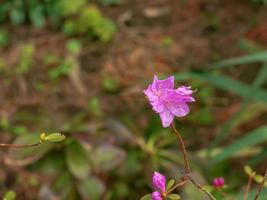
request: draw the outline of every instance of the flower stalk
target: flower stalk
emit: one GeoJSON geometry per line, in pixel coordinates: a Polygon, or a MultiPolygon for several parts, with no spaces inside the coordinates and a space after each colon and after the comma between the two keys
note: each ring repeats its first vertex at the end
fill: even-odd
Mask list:
{"type": "Polygon", "coordinates": [[[183,139],[179,132],[175,127],[174,123],[172,123],[171,126],[172,131],[174,132],[179,143],[180,150],[182,151],[183,156],[186,169],[186,174],[184,175],[184,179],[186,180],[190,180],[190,182],[194,184],[198,189],[210,197],[210,199],[215,200],[217,199],[208,191],[204,188],[192,178],[190,170],[190,168],[187,153],[185,146],[184,140],[183,139]]]}

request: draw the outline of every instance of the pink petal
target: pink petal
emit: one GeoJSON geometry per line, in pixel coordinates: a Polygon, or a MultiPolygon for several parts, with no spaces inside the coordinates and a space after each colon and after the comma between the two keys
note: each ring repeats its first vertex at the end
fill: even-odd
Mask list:
{"type": "Polygon", "coordinates": [[[165,109],[160,113],[159,113],[162,123],[163,127],[165,128],[170,126],[174,119],[174,115],[167,109],[165,109]]]}
{"type": "Polygon", "coordinates": [[[186,103],[180,102],[181,103],[171,102],[173,103],[169,103],[168,108],[172,114],[178,117],[183,117],[187,115],[190,111],[189,107],[186,103]]]}
{"type": "Polygon", "coordinates": [[[191,90],[191,86],[187,87],[188,86],[181,86],[177,88],[176,91],[178,93],[182,95],[190,95],[194,92],[191,90]]]}
{"type": "Polygon", "coordinates": [[[166,179],[165,176],[157,172],[154,172],[153,178],[152,181],[154,189],[155,189],[160,192],[165,192],[166,188],[165,190],[166,179]]]}
{"type": "Polygon", "coordinates": [[[166,89],[174,89],[174,76],[171,76],[166,79],[161,80],[160,81],[156,75],[154,75],[154,79],[152,85],[155,86],[156,90],[160,91],[166,89]]]}
{"type": "Polygon", "coordinates": [[[152,198],[152,200],[163,200],[163,198],[162,198],[160,193],[158,191],[154,191],[156,192],[153,192],[151,196],[152,198]]]}

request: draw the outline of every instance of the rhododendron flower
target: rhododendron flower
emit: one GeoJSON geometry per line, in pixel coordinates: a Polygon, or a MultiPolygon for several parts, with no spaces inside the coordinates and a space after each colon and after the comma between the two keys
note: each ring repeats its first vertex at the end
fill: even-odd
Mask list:
{"type": "Polygon", "coordinates": [[[163,200],[163,194],[165,194],[166,190],[166,180],[165,176],[157,172],[154,172],[154,173],[152,181],[153,187],[156,191],[155,190],[152,194],[152,200],[163,200]]]}
{"type": "Polygon", "coordinates": [[[156,191],[152,193],[152,200],[163,200],[162,196],[161,195],[158,191],[156,191]]]}
{"type": "Polygon", "coordinates": [[[192,96],[193,90],[192,92],[191,87],[181,86],[176,89],[174,87],[174,76],[171,76],[164,80],[159,80],[155,74],[154,77],[154,81],[149,85],[147,89],[143,91],[147,97],[154,111],[159,114],[162,122],[163,127],[169,127],[173,121],[175,116],[179,117],[183,117],[187,115],[190,111],[187,103],[195,101],[195,100],[192,96]]]}
{"type": "Polygon", "coordinates": [[[217,177],[219,178],[214,178],[213,181],[213,186],[216,188],[220,188],[224,186],[225,182],[223,177],[217,177]]]}

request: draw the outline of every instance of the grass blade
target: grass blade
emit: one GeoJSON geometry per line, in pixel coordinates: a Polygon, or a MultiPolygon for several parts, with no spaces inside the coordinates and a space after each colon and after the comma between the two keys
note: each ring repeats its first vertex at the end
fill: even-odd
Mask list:
{"type": "Polygon", "coordinates": [[[239,57],[237,58],[233,58],[225,60],[219,62],[213,63],[209,65],[208,66],[212,68],[219,68],[230,67],[236,65],[248,64],[258,62],[266,62],[267,60],[267,51],[263,51],[265,52],[256,53],[245,56],[239,57]]]}
{"type": "Polygon", "coordinates": [[[245,148],[249,148],[250,147],[261,143],[267,140],[267,126],[263,126],[261,127],[256,129],[248,133],[243,137],[237,141],[233,143],[227,147],[218,155],[217,155],[211,160],[211,164],[214,164],[222,161],[232,156],[236,153],[245,148]]]}

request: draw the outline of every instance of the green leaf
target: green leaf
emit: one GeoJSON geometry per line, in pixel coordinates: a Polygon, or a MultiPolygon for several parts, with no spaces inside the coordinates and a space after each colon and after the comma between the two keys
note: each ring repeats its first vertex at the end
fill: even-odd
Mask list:
{"type": "Polygon", "coordinates": [[[3,200],[15,200],[16,199],[16,195],[15,191],[11,190],[9,190],[9,191],[5,193],[3,200]]]}
{"type": "Polygon", "coordinates": [[[84,199],[88,199],[89,196],[90,198],[90,200],[97,200],[102,199],[101,197],[103,194],[105,190],[104,184],[96,177],[89,177],[84,180],[85,181],[80,181],[78,184],[78,189],[80,194],[83,198],[84,199]]]}
{"type": "Polygon", "coordinates": [[[262,175],[258,174],[254,177],[254,179],[255,181],[260,184],[263,182],[263,179],[264,181],[264,187],[267,187],[267,180],[265,180],[264,179],[264,177],[262,175]]]}
{"type": "Polygon", "coordinates": [[[66,45],[67,50],[71,53],[74,54],[78,54],[81,50],[81,42],[79,40],[75,39],[72,39],[68,41],[66,45]]]}
{"type": "Polygon", "coordinates": [[[93,31],[97,37],[98,37],[100,41],[104,42],[108,42],[112,39],[114,34],[117,30],[117,29],[116,25],[112,21],[108,19],[102,18],[102,20],[97,24],[93,27],[93,31]]]}
{"type": "Polygon", "coordinates": [[[250,176],[252,176],[254,172],[253,171],[251,167],[247,165],[244,167],[244,169],[245,173],[250,176]]]}
{"type": "Polygon", "coordinates": [[[103,145],[105,146],[100,146],[95,149],[92,153],[92,160],[94,164],[98,170],[107,171],[109,171],[114,169],[120,165],[124,160],[126,156],[125,152],[121,149],[115,146],[111,145],[103,145]]]}
{"type": "Polygon", "coordinates": [[[29,17],[31,21],[34,25],[35,27],[39,28],[43,27],[45,23],[45,19],[44,12],[42,5],[37,5],[39,6],[36,6],[29,11],[29,17]]]}
{"type": "Polygon", "coordinates": [[[172,178],[170,181],[168,181],[166,188],[167,191],[171,189],[175,182],[172,178]]]}
{"type": "Polygon", "coordinates": [[[263,126],[261,127],[256,129],[246,134],[245,135],[245,136],[241,138],[224,149],[220,154],[215,156],[212,160],[211,162],[212,164],[217,163],[226,159],[232,156],[239,151],[243,149],[248,148],[254,145],[256,145],[263,142],[267,140],[267,126],[263,126]]]}
{"type": "Polygon", "coordinates": [[[227,67],[231,66],[236,65],[248,64],[258,62],[266,62],[267,60],[267,51],[265,51],[263,52],[257,53],[249,55],[236,58],[233,58],[229,59],[214,63],[210,64],[209,66],[213,68],[220,68],[227,67]]]}
{"type": "Polygon", "coordinates": [[[176,194],[170,194],[166,196],[171,200],[179,200],[180,199],[180,195],[176,194]]]}
{"type": "Polygon", "coordinates": [[[21,8],[19,7],[17,8],[15,8],[11,10],[10,15],[11,20],[13,24],[18,25],[22,24],[25,20],[26,16],[25,17],[25,13],[22,7],[21,8]]]}
{"type": "Polygon", "coordinates": [[[48,135],[43,138],[43,141],[52,142],[59,142],[65,140],[66,136],[60,133],[52,133],[48,135]]]}
{"type": "Polygon", "coordinates": [[[5,47],[9,45],[8,44],[10,43],[10,38],[8,32],[5,30],[0,30],[0,45],[1,47],[5,47]]]}
{"type": "MultiPolygon", "coordinates": [[[[259,89],[262,84],[267,80],[267,65],[265,64],[264,64],[258,73],[251,86],[250,86],[248,94],[245,96],[238,111],[228,119],[226,123],[222,125],[220,132],[217,135],[213,142],[210,144],[209,149],[218,145],[222,140],[226,138],[226,137],[230,132],[230,131],[242,118],[243,115],[244,117],[247,112],[250,117],[254,115],[250,113],[252,113],[256,114],[257,113],[255,108],[252,109],[252,111],[250,111],[246,108],[248,107],[250,102],[253,97],[253,96],[250,94],[255,92],[254,91],[259,89]]],[[[260,110],[263,110],[261,107],[260,110]]]]}
{"type": "MultiPolygon", "coordinates": [[[[53,145],[50,143],[43,143],[43,144],[35,146],[35,147],[19,149],[15,149],[13,148],[9,150],[6,156],[8,161],[12,163],[13,165],[24,166],[35,162],[41,158],[53,148],[53,145]]],[[[26,144],[32,144],[36,143],[40,140],[40,136],[37,134],[26,134],[28,135],[18,136],[14,142],[14,144],[21,144],[19,145],[26,144]]]]}
{"type": "Polygon", "coordinates": [[[140,200],[151,200],[151,194],[147,194],[142,197],[141,198],[140,200]]]}
{"type": "Polygon", "coordinates": [[[70,171],[76,178],[81,179],[87,179],[90,172],[90,167],[89,160],[87,154],[87,153],[80,143],[76,141],[71,141],[71,143],[66,146],[66,159],[67,165],[70,171]]]}

